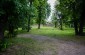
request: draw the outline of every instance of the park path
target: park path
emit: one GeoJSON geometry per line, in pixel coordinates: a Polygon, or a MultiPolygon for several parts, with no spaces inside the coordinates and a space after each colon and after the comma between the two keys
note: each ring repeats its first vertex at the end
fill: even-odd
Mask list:
{"type": "MultiPolygon", "coordinates": [[[[34,51],[31,52],[31,51],[29,52],[29,49],[27,49],[28,46],[27,47],[22,46],[21,44],[18,46],[18,45],[14,46],[10,48],[7,51],[0,54],[0,55],[85,55],[85,46],[84,43],[74,42],[73,41],[59,40],[59,39],[51,38],[46,36],[41,36],[41,35],[33,35],[33,34],[19,34],[18,37],[20,37],[20,38],[22,37],[22,38],[30,38],[37,41],[39,43],[35,45],[39,46],[39,48],[41,48],[41,50],[39,50],[39,52],[36,51],[35,49],[34,51]],[[27,50],[25,50],[26,48],[27,50]],[[30,53],[30,54],[29,54],[30,53]]],[[[28,43],[24,45],[27,45],[28,43]]],[[[33,50],[33,48],[31,50],[33,50]]]]}
{"type": "Polygon", "coordinates": [[[41,55],[85,55],[85,45],[83,45],[83,44],[71,41],[60,40],[52,38],[45,36],[38,35],[28,34],[21,34],[19,35],[18,36],[18,37],[31,38],[38,41],[40,44],[41,42],[41,48],[45,49],[43,50],[38,54],[41,55]]]}

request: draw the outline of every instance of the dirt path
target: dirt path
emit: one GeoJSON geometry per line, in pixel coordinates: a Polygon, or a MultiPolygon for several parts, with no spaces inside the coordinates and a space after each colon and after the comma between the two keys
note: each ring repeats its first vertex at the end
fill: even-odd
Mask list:
{"type": "Polygon", "coordinates": [[[52,38],[44,36],[34,35],[30,35],[32,34],[28,35],[30,34],[20,34],[22,35],[18,35],[18,37],[31,38],[36,40],[41,43],[42,46],[40,47],[44,49],[45,50],[41,51],[39,55],[85,55],[85,45],[83,45],[80,43],[73,42],[71,41],[67,41],[59,40],[52,38]]]}
{"type": "MultiPolygon", "coordinates": [[[[85,45],[82,44],[77,42],[73,42],[73,41],[58,40],[58,39],[51,38],[46,36],[40,36],[40,35],[31,35],[31,34],[19,34],[18,37],[23,37],[23,38],[31,38],[37,41],[39,46],[40,46],[40,48],[43,49],[38,52],[38,54],[36,54],[36,52],[29,52],[29,53],[31,53],[31,54],[24,54],[24,53],[22,54],[22,53],[21,54],[18,54],[19,53],[19,50],[21,52],[21,48],[23,51],[22,52],[24,51],[25,53],[28,52],[28,50],[27,51],[24,51],[27,48],[22,46],[15,46],[10,49],[13,49],[13,50],[11,50],[9,49],[9,50],[7,50],[10,53],[2,54],[2,55],[85,55],[85,45]],[[17,48],[18,50],[16,51],[17,48]],[[17,54],[14,53],[17,53],[17,54]],[[15,52],[16,51],[16,52],[15,52]],[[17,52],[18,52],[18,53],[17,52]]],[[[36,50],[35,50],[36,51],[36,50]]]]}

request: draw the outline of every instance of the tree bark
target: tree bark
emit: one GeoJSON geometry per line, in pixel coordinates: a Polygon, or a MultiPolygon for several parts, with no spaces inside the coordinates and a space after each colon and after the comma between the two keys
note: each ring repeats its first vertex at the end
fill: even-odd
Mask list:
{"type": "Polygon", "coordinates": [[[4,24],[0,23],[0,40],[2,41],[4,38],[4,29],[3,31],[4,27],[3,29],[3,25],[4,24]]]}
{"type": "Polygon", "coordinates": [[[78,22],[75,20],[74,19],[74,23],[75,35],[78,35],[79,34],[78,27],[78,22]]]}
{"type": "Polygon", "coordinates": [[[62,23],[62,18],[60,18],[60,30],[63,30],[62,24],[63,22],[62,23]]]}
{"type": "MultiPolygon", "coordinates": [[[[31,12],[30,12],[28,20],[28,28],[27,32],[29,32],[31,28],[30,26],[31,16],[31,12]]],[[[30,0],[30,8],[32,8],[32,0],[30,0]]]]}
{"type": "Polygon", "coordinates": [[[42,17],[41,19],[41,6],[39,6],[38,9],[39,10],[38,13],[39,11],[38,16],[38,29],[40,29],[42,17]]]}
{"type": "Polygon", "coordinates": [[[83,35],[83,28],[84,22],[82,21],[80,21],[79,31],[79,35],[83,35]]]}
{"type": "Polygon", "coordinates": [[[15,36],[14,33],[15,35],[14,31],[14,27],[11,23],[10,21],[9,23],[9,28],[8,32],[9,30],[8,36],[11,37],[15,37],[15,36]]]}
{"type": "Polygon", "coordinates": [[[27,32],[29,32],[31,28],[30,27],[30,17],[29,15],[28,22],[28,28],[27,32]]]}
{"type": "Polygon", "coordinates": [[[72,8],[73,12],[73,19],[75,32],[75,35],[78,35],[79,33],[78,27],[79,29],[78,24],[78,20],[76,16],[77,13],[76,8],[76,3],[74,3],[76,2],[72,3],[72,6],[73,10],[72,8]]]}
{"type": "Polygon", "coordinates": [[[38,29],[40,29],[41,23],[41,18],[39,18],[38,25],[38,29]]]}
{"type": "Polygon", "coordinates": [[[55,22],[55,29],[57,26],[56,27],[57,23],[58,22],[55,22]]]}
{"type": "Polygon", "coordinates": [[[80,23],[79,30],[79,35],[83,35],[83,31],[84,23],[85,19],[84,18],[85,14],[84,16],[84,11],[83,11],[80,18],[80,22],[79,25],[80,23]]]}

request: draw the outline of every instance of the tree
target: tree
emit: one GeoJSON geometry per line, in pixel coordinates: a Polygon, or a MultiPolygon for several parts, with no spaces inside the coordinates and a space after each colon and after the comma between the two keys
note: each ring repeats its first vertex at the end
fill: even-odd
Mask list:
{"type": "Polygon", "coordinates": [[[42,21],[46,19],[46,15],[48,17],[50,14],[50,10],[49,8],[48,10],[49,6],[47,2],[47,0],[38,0],[39,2],[39,6],[37,7],[38,11],[38,17],[37,21],[38,25],[38,29],[40,29],[40,25],[42,21]],[[49,13],[49,14],[48,15],[48,13],[49,13]]]}
{"type": "Polygon", "coordinates": [[[46,8],[46,18],[48,18],[50,16],[51,8],[50,4],[47,3],[46,8]]]}
{"type": "Polygon", "coordinates": [[[57,26],[58,20],[55,12],[54,14],[53,12],[52,17],[52,22],[55,26],[56,29],[57,26]]]}
{"type": "MultiPolygon", "coordinates": [[[[6,29],[6,25],[8,28],[9,24],[8,26],[9,23],[8,20],[10,20],[10,17],[16,17],[14,16],[18,13],[15,12],[16,8],[15,2],[14,1],[10,1],[2,0],[4,1],[1,0],[0,3],[0,7],[2,14],[0,14],[0,39],[4,40],[3,39],[4,37],[4,33],[6,29]]],[[[10,23],[10,25],[11,25],[11,24],[10,23]]],[[[13,25],[13,24],[12,23],[12,25],[13,25]]],[[[11,28],[12,28],[12,27],[11,26],[11,28]]],[[[10,33],[10,30],[9,31],[10,33]]],[[[11,31],[12,31],[12,30],[11,29],[11,31]]]]}
{"type": "Polygon", "coordinates": [[[85,7],[84,3],[85,1],[83,0],[79,1],[81,0],[59,0],[60,4],[58,6],[58,10],[62,12],[64,15],[65,13],[64,17],[66,17],[66,15],[71,17],[71,21],[72,20],[74,24],[75,34],[77,35],[81,35],[83,33],[84,21],[84,16],[83,18],[84,14],[83,16],[84,12],[84,5],[85,7]],[[79,21],[80,21],[80,22],[79,23],[79,21]]]}
{"type": "MultiPolygon", "coordinates": [[[[21,0],[23,1],[19,0],[0,0],[0,39],[3,40],[4,38],[4,32],[7,31],[8,31],[10,36],[14,36],[14,33],[15,29],[16,29],[21,26],[21,23],[24,22],[24,18],[22,17],[26,17],[27,13],[25,12],[28,10],[28,6],[27,5],[28,1],[26,0],[21,0]]],[[[22,25],[23,25],[23,24],[22,23],[22,25]]]]}
{"type": "Polygon", "coordinates": [[[28,21],[28,31],[27,29],[28,33],[31,28],[30,25],[30,23],[32,16],[32,7],[34,0],[29,0],[29,7],[30,9],[28,21]]]}

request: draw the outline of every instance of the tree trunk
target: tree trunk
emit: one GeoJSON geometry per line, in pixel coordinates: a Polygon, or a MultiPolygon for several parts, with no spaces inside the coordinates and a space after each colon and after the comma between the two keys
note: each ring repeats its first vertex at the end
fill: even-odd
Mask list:
{"type": "Polygon", "coordinates": [[[3,24],[0,23],[0,40],[3,40],[4,38],[4,29],[3,31],[4,27],[3,29],[3,24]]]}
{"type": "MultiPolygon", "coordinates": [[[[30,12],[28,20],[28,28],[27,32],[29,32],[31,28],[30,25],[31,16],[31,12],[30,12]]],[[[32,8],[32,0],[30,0],[30,8],[32,8]]]]}
{"type": "Polygon", "coordinates": [[[55,29],[57,26],[56,27],[57,23],[58,22],[55,22],[55,29]]]}
{"type": "Polygon", "coordinates": [[[0,41],[4,39],[4,32],[0,30],[0,41]]]}
{"type": "Polygon", "coordinates": [[[10,37],[15,37],[14,33],[15,35],[14,30],[14,26],[12,25],[10,25],[12,23],[9,23],[9,30],[8,29],[9,33],[8,35],[10,39],[10,37]]]}
{"type": "Polygon", "coordinates": [[[63,22],[62,23],[62,18],[60,18],[60,30],[63,30],[62,24],[63,22]]]}
{"type": "Polygon", "coordinates": [[[38,20],[38,29],[40,29],[41,21],[42,20],[41,15],[41,6],[39,6],[38,11],[39,9],[38,13],[39,11],[38,16],[39,19],[38,20]]]}
{"type": "Polygon", "coordinates": [[[7,24],[8,18],[8,14],[4,14],[0,16],[0,40],[2,40],[3,42],[4,38],[4,34],[6,26],[5,25],[7,24]]]}
{"type": "Polygon", "coordinates": [[[74,23],[75,35],[78,35],[79,34],[78,29],[78,22],[75,20],[74,19],[74,23]]]}
{"type": "Polygon", "coordinates": [[[78,11],[76,11],[76,5],[75,1],[72,5],[73,11],[73,19],[75,32],[75,35],[78,35],[79,33],[78,27],[79,29],[78,24],[78,20],[76,16],[76,15],[78,11]]]}
{"type": "Polygon", "coordinates": [[[83,35],[83,28],[84,22],[82,21],[80,21],[79,31],[79,35],[83,35]]]}
{"type": "Polygon", "coordinates": [[[28,28],[27,32],[29,32],[31,28],[30,27],[30,17],[29,15],[28,22],[28,28]]]}
{"type": "Polygon", "coordinates": [[[84,17],[84,11],[83,11],[80,18],[80,22],[79,25],[80,23],[79,30],[79,35],[83,35],[83,33],[84,21],[85,20],[84,17]]]}
{"type": "Polygon", "coordinates": [[[39,18],[38,25],[38,29],[40,29],[41,23],[41,18],[39,18]]]}

